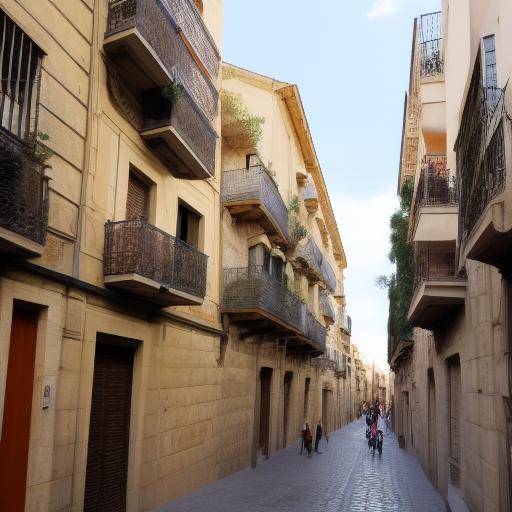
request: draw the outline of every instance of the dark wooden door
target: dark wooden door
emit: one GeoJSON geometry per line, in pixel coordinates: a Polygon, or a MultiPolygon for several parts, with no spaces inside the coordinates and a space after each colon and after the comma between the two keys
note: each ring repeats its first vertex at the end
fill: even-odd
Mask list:
{"type": "Polygon", "coordinates": [[[89,439],[84,507],[84,512],[124,512],[126,507],[130,412],[134,348],[97,343],[95,357],[89,439]]]}
{"type": "Polygon", "coordinates": [[[38,317],[38,313],[15,306],[13,312],[7,372],[6,390],[0,446],[0,511],[23,512],[25,505],[26,482],[29,446],[36,346],[38,317]]]}
{"type": "Polygon", "coordinates": [[[264,455],[269,455],[269,427],[270,415],[271,393],[272,368],[262,368],[260,372],[260,385],[261,389],[260,408],[259,435],[259,445],[260,453],[264,455]]]}

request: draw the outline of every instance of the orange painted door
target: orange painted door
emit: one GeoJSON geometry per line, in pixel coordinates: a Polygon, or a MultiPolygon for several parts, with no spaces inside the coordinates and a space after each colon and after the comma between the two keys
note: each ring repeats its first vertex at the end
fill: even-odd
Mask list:
{"type": "Polygon", "coordinates": [[[26,485],[30,430],[33,389],[38,317],[38,313],[15,307],[13,311],[6,385],[6,389],[0,445],[0,511],[24,512],[26,485]]]}

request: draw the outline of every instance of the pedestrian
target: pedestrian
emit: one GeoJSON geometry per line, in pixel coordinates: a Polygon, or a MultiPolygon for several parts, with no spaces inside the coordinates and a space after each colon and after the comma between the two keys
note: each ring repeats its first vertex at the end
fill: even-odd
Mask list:
{"type": "Polygon", "coordinates": [[[308,453],[308,457],[312,457],[312,442],[313,438],[312,433],[309,427],[309,425],[306,421],[306,431],[305,435],[306,443],[306,449],[308,453]]]}
{"type": "Polygon", "coordinates": [[[308,423],[304,422],[301,433],[301,444],[300,453],[301,457],[303,455],[303,451],[306,447],[307,442],[306,440],[306,436],[307,424],[308,423]]]}
{"type": "Polygon", "coordinates": [[[321,421],[319,420],[316,427],[315,444],[315,452],[318,453],[322,453],[318,451],[318,447],[323,433],[322,428],[321,421]]]}

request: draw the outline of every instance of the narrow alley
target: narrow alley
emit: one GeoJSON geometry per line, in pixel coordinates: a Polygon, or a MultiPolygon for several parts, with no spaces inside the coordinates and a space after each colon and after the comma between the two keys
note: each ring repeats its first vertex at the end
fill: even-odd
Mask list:
{"type": "Polygon", "coordinates": [[[357,512],[361,511],[384,512],[427,512],[446,511],[444,501],[430,483],[415,458],[399,447],[395,434],[385,433],[383,456],[369,453],[364,435],[365,426],[362,419],[332,434],[327,445],[324,438],[321,443],[321,453],[309,459],[305,456],[300,457],[298,443],[276,454],[270,459],[258,465],[256,469],[248,469],[218,481],[166,506],[159,508],[154,512],[253,512],[316,512],[357,512]]]}

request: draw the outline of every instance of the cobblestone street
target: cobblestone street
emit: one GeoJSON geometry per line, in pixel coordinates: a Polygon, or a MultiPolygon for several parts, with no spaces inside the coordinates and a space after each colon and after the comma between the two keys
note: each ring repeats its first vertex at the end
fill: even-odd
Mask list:
{"type": "Polygon", "coordinates": [[[417,461],[398,446],[397,438],[391,433],[385,435],[383,456],[369,454],[364,436],[364,422],[359,420],[332,434],[328,446],[323,439],[320,448],[321,454],[309,458],[299,456],[297,444],[275,455],[269,460],[258,465],[257,469],[246,469],[157,510],[161,512],[298,512],[379,511],[407,512],[411,511],[424,512],[446,511],[444,501],[432,486],[417,461]]]}

